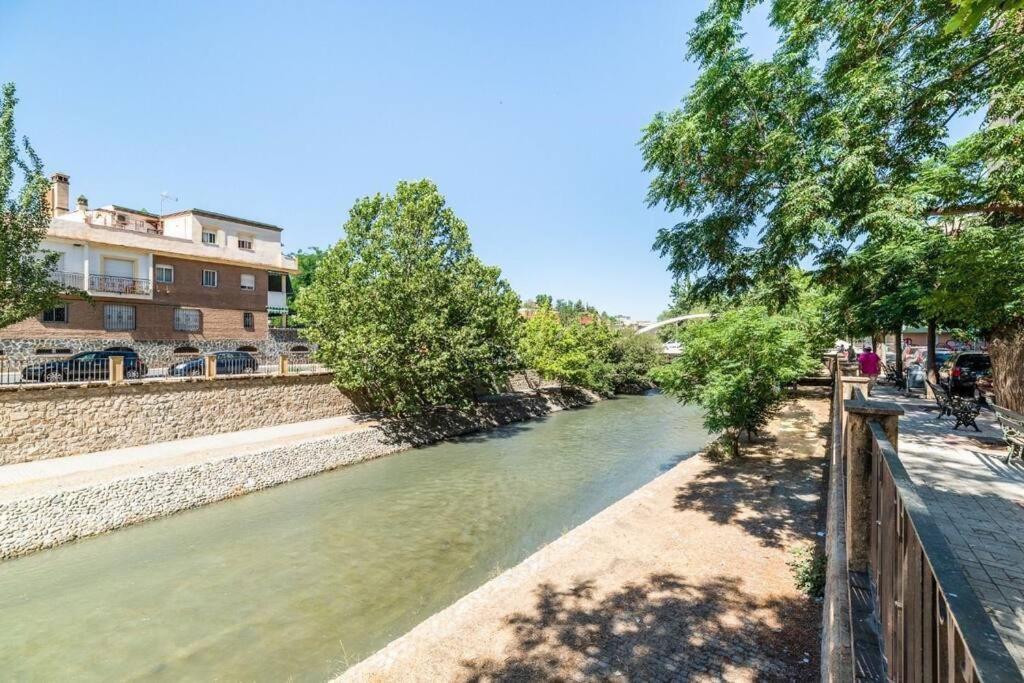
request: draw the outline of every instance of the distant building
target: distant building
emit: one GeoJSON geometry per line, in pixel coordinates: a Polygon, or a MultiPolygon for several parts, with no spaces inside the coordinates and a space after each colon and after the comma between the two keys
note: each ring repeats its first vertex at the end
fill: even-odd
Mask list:
{"type": "Polygon", "coordinates": [[[92,301],[69,295],[58,307],[0,330],[0,353],[9,358],[100,349],[109,346],[136,346],[140,354],[158,360],[180,353],[233,349],[264,351],[271,345],[267,315],[286,312],[288,276],[298,272],[295,260],[282,254],[281,227],[195,208],[162,215],[111,204],[90,210],[86,198],[80,197],[74,210],[69,209],[69,176],[55,173],[48,201],[53,216],[42,247],[61,256],[52,276],[68,289],[86,291],[92,301]]]}

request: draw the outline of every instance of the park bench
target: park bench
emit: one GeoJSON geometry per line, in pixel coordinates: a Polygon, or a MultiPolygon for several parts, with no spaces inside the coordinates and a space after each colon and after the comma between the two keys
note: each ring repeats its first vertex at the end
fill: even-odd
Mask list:
{"type": "Polygon", "coordinates": [[[1008,447],[1006,459],[1007,464],[1012,457],[1024,458],[1024,416],[992,403],[992,407],[995,412],[1008,447]]]}
{"type": "Polygon", "coordinates": [[[926,381],[932,392],[939,409],[938,420],[947,415],[955,418],[954,431],[961,426],[972,426],[977,432],[981,431],[976,423],[976,419],[980,412],[981,407],[979,401],[972,398],[957,396],[950,393],[947,387],[937,386],[927,379],[926,381]]]}
{"type": "Polygon", "coordinates": [[[906,389],[904,373],[900,372],[895,366],[887,363],[883,363],[882,368],[886,376],[886,380],[890,382],[899,389],[906,389]]]}

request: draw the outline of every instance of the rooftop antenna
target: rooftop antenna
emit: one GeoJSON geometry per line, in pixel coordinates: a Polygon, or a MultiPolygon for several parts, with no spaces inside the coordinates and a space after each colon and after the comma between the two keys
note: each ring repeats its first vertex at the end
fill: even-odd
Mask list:
{"type": "Polygon", "coordinates": [[[160,212],[161,218],[164,214],[164,205],[165,201],[171,201],[176,202],[178,201],[178,197],[170,195],[167,191],[163,191],[160,195],[160,212]]]}

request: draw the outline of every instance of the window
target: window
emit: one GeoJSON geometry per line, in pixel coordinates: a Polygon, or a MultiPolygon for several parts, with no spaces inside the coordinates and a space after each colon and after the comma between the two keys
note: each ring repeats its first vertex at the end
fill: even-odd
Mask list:
{"type": "Polygon", "coordinates": [[[309,348],[302,345],[297,345],[299,346],[294,346],[289,350],[294,353],[309,353],[309,348]]]}
{"type": "Polygon", "coordinates": [[[253,237],[250,235],[238,235],[237,240],[237,245],[239,249],[246,250],[253,250],[253,237]]]}
{"type": "Polygon", "coordinates": [[[202,231],[202,241],[204,244],[217,245],[217,233],[210,231],[202,231]]]}
{"type": "Polygon", "coordinates": [[[255,276],[252,274],[242,274],[240,284],[241,282],[241,289],[250,291],[255,290],[255,276]]]}
{"type": "Polygon", "coordinates": [[[249,345],[245,346],[241,346],[236,350],[240,352],[251,353],[257,353],[258,349],[256,347],[249,345]]]}
{"type": "Polygon", "coordinates": [[[180,347],[176,347],[173,351],[174,354],[184,354],[193,355],[199,353],[199,349],[195,347],[187,346],[180,347]]]}
{"type": "Polygon", "coordinates": [[[203,270],[202,277],[202,285],[205,287],[209,287],[213,288],[218,286],[218,273],[214,270],[203,270]]]}
{"type": "Polygon", "coordinates": [[[243,312],[243,324],[245,329],[251,331],[255,330],[254,315],[252,312],[243,312]]]}
{"type": "Polygon", "coordinates": [[[174,331],[197,332],[201,330],[201,311],[197,309],[183,308],[176,308],[174,311],[174,331]]]}
{"type": "Polygon", "coordinates": [[[174,270],[172,266],[162,265],[155,265],[155,282],[163,284],[169,284],[174,282],[174,270]]]}
{"type": "Polygon", "coordinates": [[[104,329],[108,331],[130,331],[136,329],[136,307],[131,305],[108,304],[104,306],[104,329]]]}
{"type": "Polygon", "coordinates": [[[284,292],[284,276],[279,273],[274,273],[272,272],[268,274],[268,291],[277,292],[284,292]]]}
{"type": "Polygon", "coordinates": [[[42,322],[47,323],[68,323],[68,306],[64,304],[54,308],[44,311],[42,315],[42,322]]]}

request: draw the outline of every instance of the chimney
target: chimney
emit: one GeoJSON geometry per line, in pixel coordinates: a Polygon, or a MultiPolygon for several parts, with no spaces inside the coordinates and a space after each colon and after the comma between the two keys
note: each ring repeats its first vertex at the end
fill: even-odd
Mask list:
{"type": "Polygon", "coordinates": [[[51,188],[47,200],[53,218],[69,212],[69,176],[62,173],[54,173],[51,177],[51,188]]]}
{"type": "Polygon", "coordinates": [[[80,195],[77,199],[76,203],[77,205],[77,210],[84,212],[88,210],[88,200],[84,195],[80,195]]]}

